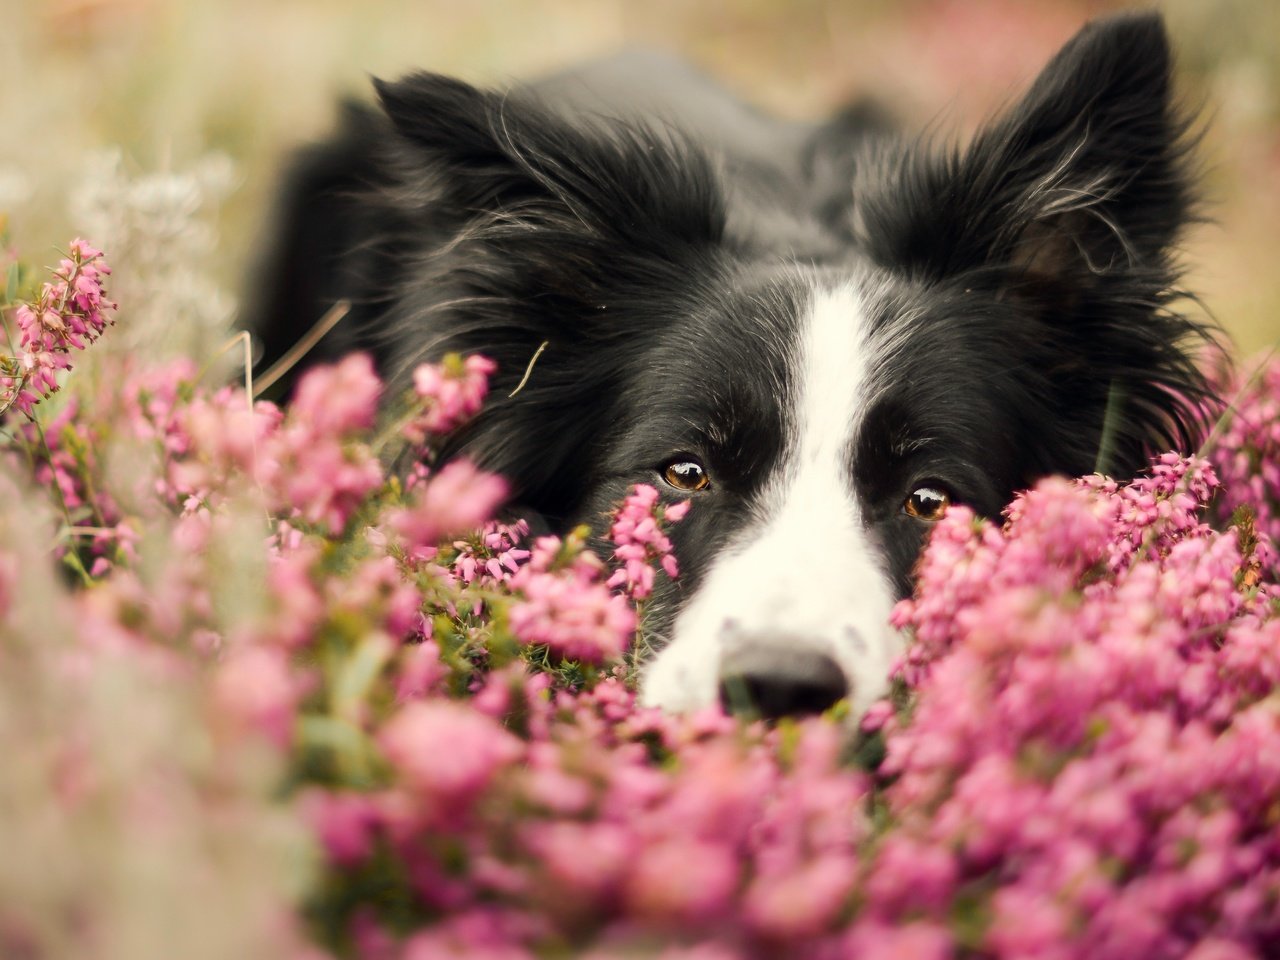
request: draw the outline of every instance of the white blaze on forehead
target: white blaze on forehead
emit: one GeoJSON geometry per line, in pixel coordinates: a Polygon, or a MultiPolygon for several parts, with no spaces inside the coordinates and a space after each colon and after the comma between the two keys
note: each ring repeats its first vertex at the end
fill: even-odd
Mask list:
{"type": "Polygon", "coordinates": [[[694,709],[717,702],[720,656],[738,644],[778,644],[790,650],[802,646],[834,657],[852,684],[855,708],[863,708],[886,689],[887,672],[900,643],[887,624],[893,596],[886,571],[866,533],[850,475],[853,439],[864,414],[872,363],[868,317],[859,293],[851,286],[814,290],[796,348],[788,435],[777,471],[765,486],[756,508],[756,520],[713,561],[702,584],[676,622],[671,644],[661,650],[646,670],[642,692],[644,702],[676,710],[694,709]]]}

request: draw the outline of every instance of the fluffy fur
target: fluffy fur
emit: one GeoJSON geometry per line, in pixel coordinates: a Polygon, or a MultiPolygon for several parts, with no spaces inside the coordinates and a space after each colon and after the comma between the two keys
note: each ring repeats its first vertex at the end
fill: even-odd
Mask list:
{"type": "Polygon", "coordinates": [[[1138,13],[1089,24],[1051,61],[1021,100],[962,147],[902,137],[865,105],[814,127],[759,116],[680,63],[640,55],[606,62],[499,94],[429,73],[376,84],[381,110],[350,105],[337,136],[301,155],[288,180],[275,252],[265,260],[255,328],[271,363],[340,298],[352,301],[352,314],[310,355],[309,363],[355,348],[370,350],[395,385],[418,363],[451,351],[487,353],[500,364],[490,404],[449,449],[512,479],[519,509],[558,529],[599,519],[633,482],[655,483],[672,501],[691,496],[664,481],[666,464],[697,461],[711,480],[672,535],[683,578],[661,584],[644,631],[654,647],[642,679],[645,699],[676,710],[745,699],[769,715],[820,709],[846,694],[860,707],[879,694],[900,641],[885,624],[892,600],[905,594],[929,523],[903,511],[914,490],[939,490],[991,517],[1020,489],[1046,473],[1133,472],[1150,451],[1195,445],[1206,389],[1191,353],[1207,331],[1177,311],[1179,271],[1171,250],[1192,214],[1186,119],[1172,105],[1169,46],[1159,15],[1138,13]],[[507,396],[544,340],[549,345],[516,397],[507,396]]]}

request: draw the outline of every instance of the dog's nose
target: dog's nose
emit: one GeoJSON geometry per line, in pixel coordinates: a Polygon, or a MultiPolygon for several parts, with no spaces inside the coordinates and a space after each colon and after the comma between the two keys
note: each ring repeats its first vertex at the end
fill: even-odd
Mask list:
{"type": "Polygon", "coordinates": [[[827,654],[806,648],[801,644],[780,644],[776,646],[748,645],[730,651],[722,658],[719,675],[719,694],[722,705],[730,713],[754,713],[767,719],[821,713],[850,693],[847,678],[837,662],[827,654]]]}

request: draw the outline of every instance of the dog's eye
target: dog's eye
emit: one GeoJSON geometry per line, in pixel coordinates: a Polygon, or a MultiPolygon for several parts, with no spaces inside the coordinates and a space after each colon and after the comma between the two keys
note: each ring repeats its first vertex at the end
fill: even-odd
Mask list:
{"type": "Polygon", "coordinates": [[[701,464],[691,460],[681,460],[670,463],[664,468],[663,475],[667,483],[678,489],[686,491],[702,491],[709,485],[709,477],[701,464]]]}
{"type": "Polygon", "coordinates": [[[913,491],[903,504],[903,511],[909,516],[931,522],[941,520],[952,499],[948,493],[938,487],[922,486],[913,491]]]}

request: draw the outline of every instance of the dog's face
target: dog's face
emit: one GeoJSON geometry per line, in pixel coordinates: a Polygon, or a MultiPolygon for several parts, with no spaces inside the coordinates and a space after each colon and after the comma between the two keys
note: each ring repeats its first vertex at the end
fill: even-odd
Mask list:
{"type": "MultiPolygon", "coordinates": [[[[931,525],[951,502],[971,504],[987,515],[1000,510],[1022,469],[1010,383],[980,383],[987,358],[971,327],[955,323],[957,306],[867,266],[840,270],[795,270],[767,282],[765,290],[734,305],[736,336],[730,345],[710,335],[686,375],[665,378],[676,390],[665,416],[676,430],[634,434],[649,442],[647,464],[658,463],[658,482],[694,499],[694,508],[673,535],[686,576],[648,631],[660,640],[645,679],[644,697],[650,703],[683,710],[725,699],[771,714],[819,710],[850,693],[857,708],[881,694],[900,640],[887,624],[891,605],[910,590],[912,567],[931,525]],[[684,391],[703,392],[706,406],[691,424],[684,391]]],[[[625,453],[634,478],[644,458],[625,453]]]]}
{"type": "Polygon", "coordinates": [[[571,123],[531,102],[492,96],[442,78],[422,76],[378,88],[399,137],[397,186],[387,195],[398,216],[427,220],[440,243],[425,252],[391,310],[406,367],[425,354],[450,349],[485,352],[499,360],[496,397],[455,448],[513,479],[520,501],[561,526],[599,520],[633,483],[649,483],[693,508],[671,532],[683,577],[659,585],[643,633],[653,648],[643,674],[643,699],[674,710],[745,701],[769,715],[820,710],[847,694],[859,709],[881,694],[900,643],[887,624],[892,603],[910,590],[912,568],[931,526],[952,502],[995,516],[1016,490],[1046,473],[1136,469],[1147,450],[1186,443],[1193,434],[1203,384],[1184,348],[1199,329],[1170,309],[1176,277],[1168,250],[1188,216],[1182,124],[1170,105],[1168,46],[1158,17],[1136,16],[1087,27],[1047,68],[1021,103],[962,150],[930,149],[878,136],[839,147],[849,169],[844,203],[815,191],[782,245],[734,225],[740,216],[722,169],[683,136],[626,125],[571,123]],[[543,342],[548,346],[517,395],[506,397],[543,342]]]}
{"type": "Polygon", "coordinates": [[[595,520],[634,483],[652,483],[674,499],[691,498],[694,508],[670,533],[684,574],[660,591],[646,617],[645,637],[655,649],[643,682],[645,701],[674,709],[741,700],[770,715],[821,709],[849,693],[859,708],[881,693],[900,640],[887,624],[891,605],[910,590],[912,567],[925,536],[950,502],[968,504],[987,516],[998,512],[1027,470],[1020,413],[1029,402],[1020,379],[992,366],[986,337],[1019,317],[987,295],[907,282],[863,262],[838,268],[785,268],[764,276],[726,279],[699,311],[687,311],[679,334],[645,342],[636,380],[624,389],[615,439],[606,445],[581,517],[595,520]]]}

